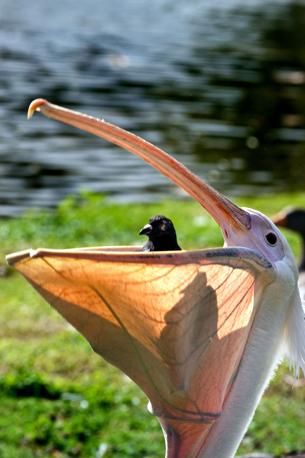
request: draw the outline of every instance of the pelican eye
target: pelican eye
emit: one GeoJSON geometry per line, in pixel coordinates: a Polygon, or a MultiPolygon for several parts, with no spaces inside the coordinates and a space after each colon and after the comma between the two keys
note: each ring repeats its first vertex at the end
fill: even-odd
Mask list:
{"type": "Polygon", "coordinates": [[[272,246],[274,246],[277,242],[277,235],[273,232],[268,232],[270,233],[266,234],[265,238],[268,244],[272,246]]]}

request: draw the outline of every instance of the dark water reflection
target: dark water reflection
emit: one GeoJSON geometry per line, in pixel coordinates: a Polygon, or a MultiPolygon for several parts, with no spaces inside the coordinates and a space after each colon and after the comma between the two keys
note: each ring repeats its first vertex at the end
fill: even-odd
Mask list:
{"type": "Polygon", "coordinates": [[[88,0],[79,3],[68,0],[44,0],[28,2],[21,0],[0,0],[0,214],[15,214],[26,208],[53,205],[67,194],[84,188],[106,193],[118,200],[147,200],[180,193],[168,181],[132,155],[79,132],[37,116],[30,123],[25,120],[25,110],[31,99],[42,96],[52,101],[105,118],[141,135],[172,153],[215,186],[229,195],[304,189],[305,99],[305,6],[303,2],[252,0],[245,3],[240,0],[205,1],[157,0],[153,2],[88,0]]]}

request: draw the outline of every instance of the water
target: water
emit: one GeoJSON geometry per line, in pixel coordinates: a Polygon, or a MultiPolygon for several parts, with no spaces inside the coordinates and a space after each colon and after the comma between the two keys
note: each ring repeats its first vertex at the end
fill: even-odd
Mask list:
{"type": "Polygon", "coordinates": [[[254,0],[245,3],[241,0],[214,1],[200,0],[156,0],[149,2],[134,0],[87,0],[83,2],[68,0],[43,0],[28,2],[21,0],[0,0],[0,215],[15,215],[27,208],[53,206],[66,195],[84,189],[101,192],[118,201],[144,201],[182,195],[177,188],[137,158],[100,140],[46,119],[38,114],[29,123],[25,117],[27,106],[32,99],[39,97],[104,118],[143,136],[172,154],[227,195],[262,193],[304,189],[305,97],[305,6],[302,2],[254,0]]]}

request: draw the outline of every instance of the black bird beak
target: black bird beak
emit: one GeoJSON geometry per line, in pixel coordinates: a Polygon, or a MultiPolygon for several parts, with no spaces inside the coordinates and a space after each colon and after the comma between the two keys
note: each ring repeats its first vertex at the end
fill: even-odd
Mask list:
{"type": "Polygon", "coordinates": [[[152,229],[152,228],[151,224],[147,224],[139,231],[139,235],[147,235],[147,236],[151,233],[152,229]]]}

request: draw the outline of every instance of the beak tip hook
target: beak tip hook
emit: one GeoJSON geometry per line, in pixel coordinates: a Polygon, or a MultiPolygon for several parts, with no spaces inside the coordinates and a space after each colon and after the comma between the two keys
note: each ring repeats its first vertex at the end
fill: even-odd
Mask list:
{"type": "Polygon", "coordinates": [[[37,98],[30,103],[27,113],[27,119],[31,119],[35,112],[36,111],[40,111],[40,107],[47,104],[48,103],[47,100],[46,100],[42,98],[37,98]]]}

